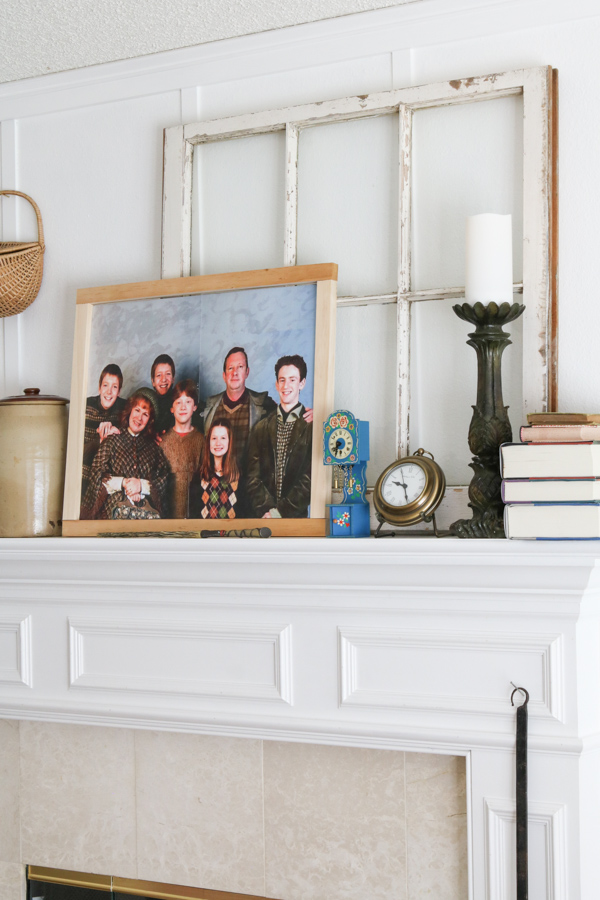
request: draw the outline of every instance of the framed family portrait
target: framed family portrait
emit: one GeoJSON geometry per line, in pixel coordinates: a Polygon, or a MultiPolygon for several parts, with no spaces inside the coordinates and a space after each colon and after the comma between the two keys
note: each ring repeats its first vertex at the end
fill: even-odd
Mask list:
{"type": "Polygon", "coordinates": [[[274,536],[325,536],[327,503],[330,499],[330,472],[322,463],[322,424],[333,407],[337,265],[335,263],[162,280],[78,290],[63,519],[64,536],[238,530],[268,526],[274,536]]]}

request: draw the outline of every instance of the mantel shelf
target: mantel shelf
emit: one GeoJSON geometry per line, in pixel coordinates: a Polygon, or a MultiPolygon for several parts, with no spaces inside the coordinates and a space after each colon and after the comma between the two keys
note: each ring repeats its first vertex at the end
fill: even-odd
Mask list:
{"type": "Polygon", "coordinates": [[[305,538],[285,538],[257,539],[223,538],[210,540],[159,538],[0,538],[0,561],[25,556],[34,559],[46,560],[73,557],[96,559],[142,555],[156,557],[157,552],[162,560],[184,557],[221,560],[227,558],[300,561],[308,555],[316,561],[338,560],[358,565],[374,561],[394,563],[419,560],[428,565],[439,562],[463,565],[489,563],[493,565],[524,564],[558,566],[600,565],[600,541],[522,541],[494,540],[460,540],[456,538],[439,538],[399,536],[394,538],[325,539],[305,538]]]}

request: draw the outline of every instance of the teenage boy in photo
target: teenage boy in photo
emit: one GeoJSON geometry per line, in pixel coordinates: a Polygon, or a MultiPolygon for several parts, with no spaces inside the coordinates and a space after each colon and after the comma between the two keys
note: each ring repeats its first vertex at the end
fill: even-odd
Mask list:
{"type": "Polygon", "coordinates": [[[104,366],[99,379],[99,395],[87,397],[84,430],[84,442],[82,476],[82,499],[87,491],[93,460],[101,444],[110,434],[120,434],[119,420],[126,403],[125,399],[120,397],[120,393],[123,383],[123,375],[119,366],[112,363],[104,366]]]}
{"type": "Polygon", "coordinates": [[[187,518],[189,513],[189,486],[193,475],[198,471],[204,448],[204,437],[192,424],[192,418],[198,407],[198,393],[195,383],[191,380],[186,380],[177,384],[172,391],[172,402],[171,411],[175,424],[163,437],[160,445],[171,470],[169,489],[170,510],[169,514],[171,518],[187,518]]]}
{"type": "Polygon", "coordinates": [[[306,382],[307,368],[304,359],[300,355],[282,356],[275,365],[276,387],[279,397],[279,404],[268,416],[257,424],[250,434],[248,457],[247,492],[256,517],[269,518],[289,517],[296,518],[307,517],[310,500],[312,440],[312,424],[304,419],[305,408],[298,397],[306,382]]]}

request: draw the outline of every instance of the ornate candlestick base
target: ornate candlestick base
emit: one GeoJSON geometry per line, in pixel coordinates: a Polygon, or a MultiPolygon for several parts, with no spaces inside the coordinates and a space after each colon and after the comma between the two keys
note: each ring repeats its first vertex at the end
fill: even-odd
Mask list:
{"type": "Polygon", "coordinates": [[[467,343],[476,350],[478,365],[477,399],[469,429],[468,442],[474,459],[469,465],[475,471],[469,487],[469,506],[473,511],[472,519],[460,519],[450,526],[451,533],[463,538],[505,538],[503,519],[503,504],[501,498],[501,479],[499,461],[499,444],[512,441],[512,431],[502,396],[501,361],[503,351],[511,342],[508,334],[501,329],[503,325],[518,318],[526,308],[521,304],[505,302],[499,305],[492,301],[486,306],[477,301],[474,305],[466,303],[452,307],[458,317],[475,325],[475,332],[470,334],[467,343]]]}

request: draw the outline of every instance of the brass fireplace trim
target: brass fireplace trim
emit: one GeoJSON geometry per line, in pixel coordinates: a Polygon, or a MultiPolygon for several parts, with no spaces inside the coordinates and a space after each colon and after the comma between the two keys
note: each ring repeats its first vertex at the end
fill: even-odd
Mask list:
{"type": "Polygon", "coordinates": [[[89,888],[109,892],[112,890],[112,877],[103,875],[91,874],[52,868],[28,865],[28,879],[44,882],[62,884],[79,887],[89,888]]]}
{"type": "Polygon", "coordinates": [[[142,880],[92,874],[28,865],[28,877],[32,880],[95,889],[99,891],[117,891],[123,894],[141,897],[149,897],[155,900],[268,900],[261,896],[190,887],[142,880]]]}

